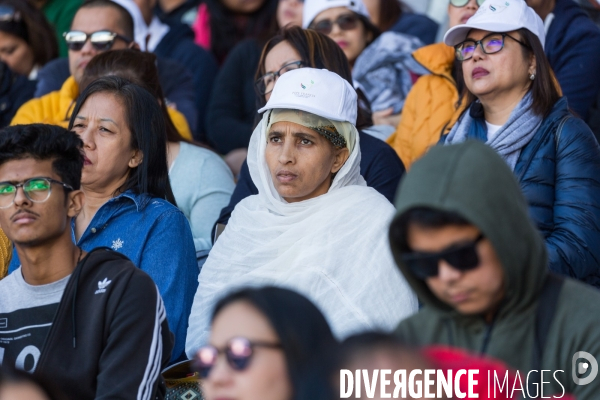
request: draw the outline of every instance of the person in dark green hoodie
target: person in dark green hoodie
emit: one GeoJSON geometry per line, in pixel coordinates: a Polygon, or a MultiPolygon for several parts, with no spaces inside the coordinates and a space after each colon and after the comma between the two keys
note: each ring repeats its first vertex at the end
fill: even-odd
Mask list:
{"type": "MultiPolygon", "coordinates": [[[[542,238],[530,220],[527,204],[514,175],[504,160],[485,144],[474,140],[457,145],[434,147],[414,165],[401,184],[396,201],[397,213],[390,227],[391,248],[398,266],[424,306],[419,313],[401,322],[396,332],[406,343],[419,346],[445,344],[481,353],[502,360],[519,371],[525,393],[529,389],[529,398],[541,398],[542,394],[533,383],[540,382],[540,374],[532,373],[527,381],[529,371],[551,370],[541,373],[544,396],[572,393],[578,400],[597,399],[600,392],[600,377],[592,378],[598,371],[597,361],[600,357],[600,292],[594,288],[569,278],[559,278],[549,273],[546,249],[542,238]]],[[[517,383],[516,395],[522,394],[517,383]]]]}

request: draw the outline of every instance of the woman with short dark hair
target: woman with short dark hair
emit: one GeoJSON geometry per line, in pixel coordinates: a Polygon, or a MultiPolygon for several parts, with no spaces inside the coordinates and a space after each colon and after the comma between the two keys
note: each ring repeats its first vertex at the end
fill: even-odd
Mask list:
{"type": "Polygon", "coordinates": [[[463,98],[468,108],[443,140],[447,144],[459,143],[469,139],[483,140],[501,155],[514,172],[529,203],[530,213],[544,237],[549,251],[549,266],[552,271],[574,277],[596,286],[600,286],[600,210],[597,204],[600,193],[600,149],[589,127],[569,111],[566,97],[561,97],[560,89],[544,52],[545,29],[541,19],[523,0],[514,0],[502,6],[501,12],[494,12],[498,5],[489,0],[481,5],[479,11],[464,24],[450,29],[445,36],[444,43],[455,47],[456,58],[461,62],[460,74],[465,85],[463,98]]]}

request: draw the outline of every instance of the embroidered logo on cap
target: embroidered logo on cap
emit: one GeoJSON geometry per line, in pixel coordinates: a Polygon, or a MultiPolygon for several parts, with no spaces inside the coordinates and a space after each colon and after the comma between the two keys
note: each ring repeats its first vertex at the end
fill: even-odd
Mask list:
{"type": "Polygon", "coordinates": [[[303,90],[307,90],[311,88],[315,83],[313,80],[310,80],[310,84],[304,85],[306,84],[300,83],[300,85],[303,90]]]}

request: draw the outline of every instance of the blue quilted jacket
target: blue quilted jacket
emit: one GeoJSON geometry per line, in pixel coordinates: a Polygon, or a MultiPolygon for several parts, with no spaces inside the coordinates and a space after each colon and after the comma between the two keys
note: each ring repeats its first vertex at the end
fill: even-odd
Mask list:
{"type": "Polygon", "coordinates": [[[568,109],[567,99],[563,97],[555,105],[551,113],[544,121],[529,143],[523,148],[514,170],[529,205],[530,214],[544,237],[548,250],[550,270],[563,275],[570,276],[600,288],[600,147],[589,127],[580,119],[572,115],[568,109]]]}
{"type": "Polygon", "coordinates": [[[549,255],[550,270],[579,279],[600,288],[600,147],[589,127],[580,119],[570,115],[566,98],[562,98],[556,104],[528,145],[523,149],[514,170],[529,204],[530,214],[545,238],[549,255]]]}

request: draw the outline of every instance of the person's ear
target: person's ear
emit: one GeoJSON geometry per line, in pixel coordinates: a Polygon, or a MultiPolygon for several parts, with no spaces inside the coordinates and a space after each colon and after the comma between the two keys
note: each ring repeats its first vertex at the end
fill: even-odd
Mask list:
{"type": "Polygon", "coordinates": [[[537,70],[537,61],[535,55],[532,54],[531,56],[529,68],[529,75],[535,75],[537,70]]]}
{"type": "Polygon", "coordinates": [[[68,207],[68,217],[73,218],[77,216],[81,211],[83,207],[85,199],[85,196],[82,190],[74,190],[69,192],[67,197],[68,207]]]}
{"type": "Polygon", "coordinates": [[[343,147],[345,148],[335,148],[334,161],[331,172],[333,173],[337,173],[343,166],[349,157],[350,153],[348,147],[343,147]]]}
{"type": "Polygon", "coordinates": [[[130,49],[141,51],[141,49],[138,43],[134,41],[132,41],[128,46],[129,50],[130,49]]]}
{"type": "Polygon", "coordinates": [[[132,156],[129,161],[128,166],[133,169],[137,167],[142,163],[143,159],[143,154],[141,150],[135,150],[132,155],[132,156]]]}

